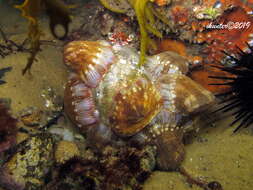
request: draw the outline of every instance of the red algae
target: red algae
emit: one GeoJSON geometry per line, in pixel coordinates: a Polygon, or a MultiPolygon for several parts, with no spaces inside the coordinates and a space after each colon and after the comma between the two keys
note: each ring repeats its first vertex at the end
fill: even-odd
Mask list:
{"type": "Polygon", "coordinates": [[[210,64],[214,64],[218,66],[222,64],[231,64],[226,59],[231,59],[228,55],[238,57],[240,51],[246,52],[250,52],[249,46],[252,46],[253,28],[252,9],[245,4],[242,4],[241,1],[222,1],[224,7],[228,7],[230,4],[234,7],[226,11],[220,16],[216,22],[207,21],[205,20],[198,23],[192,23],[192,29],[197,32],[195,40],[198,43],[205,43],[206,47],[202,51],[206,56],[205,63],[200,69],[192,71],[191,76],[192,79],[199,83],[207,89],[214,93],[223,93],[229,90],[231,88],[228,86],[221,85],[219,86],[210,86],[209,83],[216,83],[218,79],[209,78],[209,76],[217,76],[231,77],[231,74],[209,66],[210,64]],[[225,27],[228,23],[229,28],[210,28],[207,31],[208,26],[215,25],[219,25],[220,23],[225,27]]]}
{"type": "Polygon", "coordinates": [[[172,12],[173,18],[175,22],[181,24],[179,25],[183,25],[187,23],[188,22],[189,12],[187,8],[180,6],[176,6],[172,8],[172,12]]]}
{"type": "Polygon", "coordinates": [[[238,48],[244,51],[248,50],[247,42],[249,43],[251,36],[253,32],[253,25],[250,23],[253,23],[253,19],[245,10],[240,7],[236,7],[232,11],[224,13],[224,15],[219,19],[218,23],[224,23],[224,25],[234,23],[234,24],[230,26],[234,28],[215,29],[208,32],[202,33],[202,35],[199,34],[199,37],[202,37],[204,41],[209,45],[204,49],[204,53],[208,54],[207,59],[208,63],[209,62],[219,61],[223,59],[225,55],[222,51],[226,50],[229,54],[238,54],[238,48]],[[241,26],[241,25],[236,28],[236,23],[245,23],[245,26],[241,26]]]}

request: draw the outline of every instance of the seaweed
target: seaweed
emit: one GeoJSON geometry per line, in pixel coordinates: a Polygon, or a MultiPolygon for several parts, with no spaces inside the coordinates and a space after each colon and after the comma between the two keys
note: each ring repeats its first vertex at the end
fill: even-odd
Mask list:
{"type": "Polygon", "coordinates": [[[67,36],[68,30],[68,26],[71,21],[69,10],[70,6],[65,5],[62,1],[58,0],[26,0],[23,4],[15,6],[17,8],[21,10],[22,12],[22,16],[28,20],[29,22],[29,27],[28,38],[30,41],[30,56],[27,63],[26,67],[23,69],[22,73],[24,74],[31,69],[33,63],[36,59],[36,56],[40,50],[40,46],[41,44],[40,39],[43,33],[42,32],[39,28],[39,22],[38,17],[40,13],[44,10],[46,10],[47,15],[49,16],[50,22],[50,24],[49,22],[51,32],[55,38],[62,40],[63,39],[67,36]],[[57,25],[62,25],[65,31],[65,32],[62,36],[58,36],[55,31],[56,24],[57,25]]]}
{"type": "MultiPolygon", "coordinates": [[[[111,6],[109,2],[106,0],[100,0],[101,4],[106,8],[112,11],[112,12],[121,13],[125,13],[128,12],[124,9],[122,9],[116,6],[111,6]]],[[[115,4],[119,3],[119,4],[123,3],[124,0],[115,0],[114,2],[115,4]]]]}
{"type": "MultiPolygon", "coordinates": [[[[149,0],[128,0],[128,1],[135,11],[140,30],[141,39],[140,40],[140,57],[139,66],[143,65],[145,62],[146,52],[149,45],[153,48],[156,49],[156,45],[154,41],[149,37],[148,33],[149,33],[159,38],[163,37],[162,33],[159,31],[154,27],[156,18],[167,25],[169,25],[169,24],[168,20],[157,11],[156,10],[153,6],[152,2],[149,0]]],[[[117,13],[125,13],[125,11],[120,9],[121,10],[119,10],[113,6],[107,1],[109,0],[100,0],[101,4],[110,10],[117,13]]],[[[122,0],[113,0],[114,2],[116,1],[120,4],[122,0]]]]}
{"type": "MultiPolygon", "coordinates": [[[[150,165],[154,165],[155,156],[152,148],[146,146],[144,149],[140,149],[133,147],[129,147],[115,148],[108,146],[104,148],[102,153],[94,153],[94,157],[85,158],[81,157],[74,157],[69,160],[63,164],[56,166],[52,179],[47,185],[46,190],[53,190],[66,189],[70,189],[105,190],[119,190],[126,189],[126,187],[130,187],[132,189],[138,190],[142,189],[142,185],[149,177],[151,173],[153,167],[150,165]]],[[[85,150],[89,152],[89,149],[85,150]]]]}
{"type": "Polygon", "coordinates": [[[11,71],[12,69],[12,67],[8,67],[0,69],[0,85],[6,83],[4,80],[1,80],[2,77],[4,77],[5,73],[11,71]]]}

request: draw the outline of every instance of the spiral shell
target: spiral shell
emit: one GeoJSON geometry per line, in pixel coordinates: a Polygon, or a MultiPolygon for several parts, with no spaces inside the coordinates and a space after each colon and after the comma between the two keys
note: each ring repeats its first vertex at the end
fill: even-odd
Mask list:
{"type": "Polygon", "coordinates": [[[134,49],[125,46],[111,45],[103,41],[91,42],[82,41],[78,42],[72,42],[65,47],[64,56],[65,63],[71,67],[74,71],[70,76],[69,81],[66,86],[64,102],[66,112],[74,123],[86,131],[87,137],[95,147],[101,148],[100,144],[105,145],[109,143],[114,143],[121,146],[123,140],[128,139],[132,142],[153,144],[157,147],[158,167],[164,170],[175,169],[180,165],[184,157],[184,150],[182,140],[182,127],[184,124],[186,116],[200,112],[214,101],[214,97],[210,92],[206,90],[186,76],[188,69],[188,64],[185,58],[172,52],[165,52],[148,58],[144,67],[138,67],[139,56],[134,49]],[[132,138],[117,138],[119,137],[130,137],[132,138]]]}
{"type": "Polygon", "coordinates": [[[177,74],[165,75],[161,76],[158,81],[158,85],[157,86],[160,91],[164,101],[164,108],[170,111],[187,115],[196,113],[208,108],[206,107],[213,103],[215,98],[213,94],[198,84],[188,77],[184,75],[176,73],[177,74]]]}

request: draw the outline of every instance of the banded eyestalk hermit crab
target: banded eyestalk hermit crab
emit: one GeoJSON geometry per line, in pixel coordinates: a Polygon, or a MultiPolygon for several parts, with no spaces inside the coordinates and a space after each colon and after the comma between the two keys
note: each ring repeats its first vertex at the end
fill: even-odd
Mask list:
{"type": "Polygon", "coordinates": [[[113,45],[105,41],[73,41],[66,45],[64,51],[64,61],[73,71],[70,75],[66,85],[64,101],[66,113],[75,124],[88,135],[88,139],[98,146],[103,145],[106,143],[124,144],[128,142],[134,142],[142,144],[151,143],[157,147],[157,164],[160,169],[167,170],[176,168],[183,159],[184,155],[184,151],[182,141],[182,132],[185,119],[203,110],[214,101],[214,96],[210,92],[206,90],[186,76],[188,69],[187,60],[179,55],[172,52],[166,52],[156,55],[147,58],[147,63],[142,67],[138,67],[139,57],[136,51],[131,48],[125,46],[113,45]]]}

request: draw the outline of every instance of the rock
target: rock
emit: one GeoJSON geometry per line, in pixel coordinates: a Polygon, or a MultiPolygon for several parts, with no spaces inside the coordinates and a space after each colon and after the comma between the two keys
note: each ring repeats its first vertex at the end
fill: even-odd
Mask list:
{"type": "Polygon", "coordinates": [[[55,152],[55,159],[57,163],[62,164],[64,163],[71,158],[75,157],[80,155],[80,152],[77,146],[74,142],[68,141],[60,141],[57,145],[55,152]]]}
{"type": "Polygon", "coordinates": [[[28,139],[19,145],[17,152],[12,155],[10,159],[6,162],[0,170],[1,175],[0,178],[0,184],[4,187],[9,190],[24,190],[22,189],[30,190],[37,189],[41,188],[44,184],[44,180],[47,174],[53,163],[53,140],[51,136],[47,134],[38,134],[40,135],[33,136],[28,139]]]}

